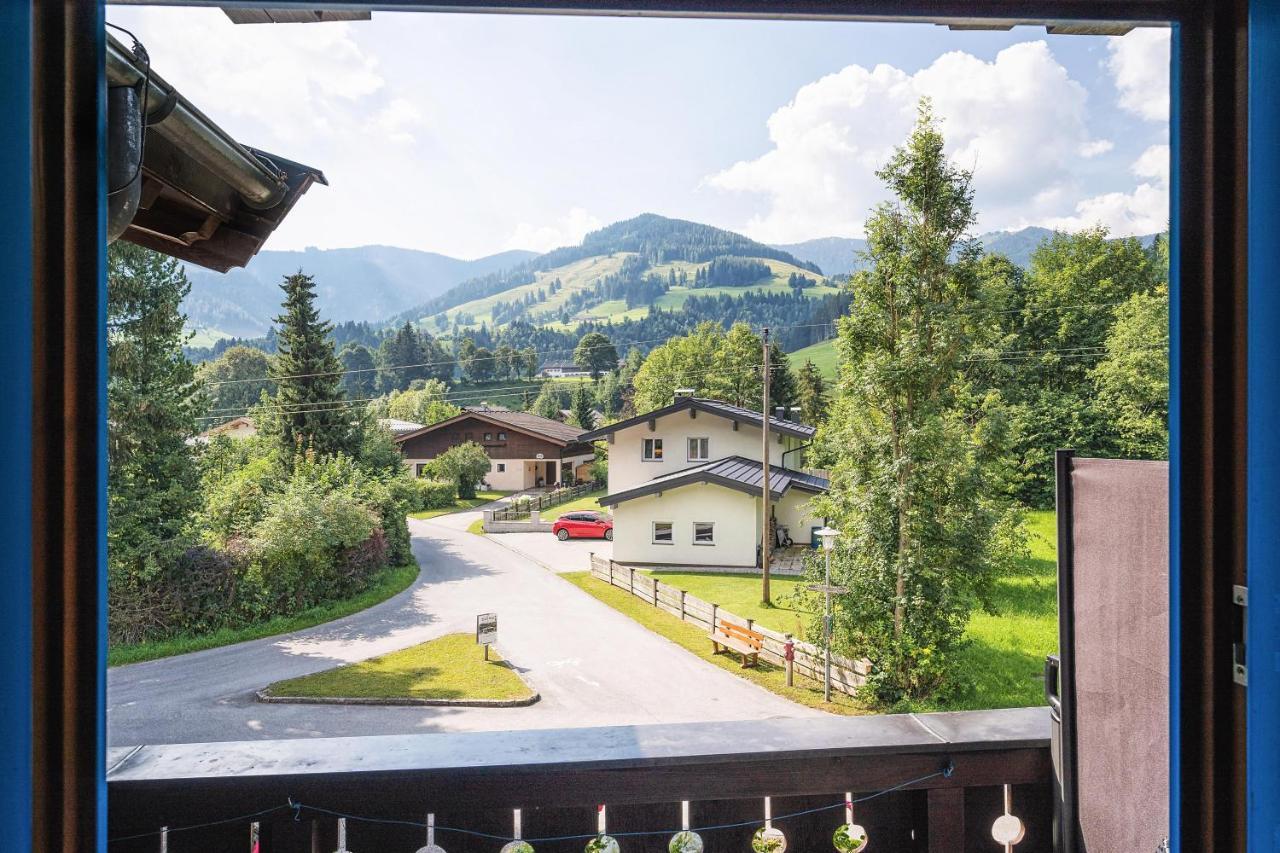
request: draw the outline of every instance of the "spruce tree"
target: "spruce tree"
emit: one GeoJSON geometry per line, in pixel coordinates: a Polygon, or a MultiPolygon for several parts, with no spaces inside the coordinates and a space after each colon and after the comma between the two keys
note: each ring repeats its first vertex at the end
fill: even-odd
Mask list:
{"type": "Polygon", "coordinates": [[[580,383],[574,391],[571,403],[571,413],[573,424],[585,430],[594,429],[594,414],[592,410],[592,399],[585,383],[580,383]]]}
{"type": "Polygon", "coordinates": [[[770,396],[771,406],[790,407],[796,404],[798,391],[795,375],[790,368],[789,360],[784,350],[775,342],[770,345],[770,396]]]}
{"type": "Polygon", "coordinates": [[[169,568],[189,543],[190,522],[200,503],[198,468],[186,440],[197,431],[197,413],[201,404],[193,365],[184,356],[182,346],[186,339],[180,304],[191,287],[177,261],[131,244],[116,242],[108,248],[108,570],[113,637],[123,631],[144,630],[151,625],[121,626],[144,607],[149,581],[169,568]]]}
{"type": "Polygon", "coordinates": [[[344,403],[346,399],[341,386],[341,367],[329,335],[333,324],[321,320],[315,303],[315,283],[313,278],[300,272],[284,278],[282,288],[285,294],[284,313],[274,319],[278,327],[278,351],[272,367],[272,377],[276,380],[278,389],[274,402],[278,415],[278,436],[286,452],[296,453],[310,449],[323,456],[352,450],[356,438],[352,413],[344,403]]]}
{"type": "Polygon", "coordinates": [[[807,361],[799,372],[797,383],[797,404],[800,410],[799,418],[802,423],[818,426],[825,422],[828,403],[826,384],[818,367],[811,361],[807,361]]]}

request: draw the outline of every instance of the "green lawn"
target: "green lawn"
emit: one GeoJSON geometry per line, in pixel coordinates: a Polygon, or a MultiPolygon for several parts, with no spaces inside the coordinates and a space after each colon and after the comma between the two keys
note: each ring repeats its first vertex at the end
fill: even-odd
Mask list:
{"type": "Polygon", "coordinates": [[[373,606],[399,593],[411,585],[418,575],[419,567],[414,564],[386,569],[365,592],[352,598],[312,608],[294,615],[278,617],[265,622],[237,629],[222,629],[211,633],[176,637],[164,640],[137,644],[112,646],[108,652],[108,666],[118,666],[223,646],[300,630],[347,616],[373,606]]]}
{"type": "MultiPolygon", "coordinates": [[[[1058,651],[1056,595],[1056,525],[1053,511],[1031,511],[1027,513],[1030,553],[1015,573],[997,581],[992,597],[997,613],[974,612],[965,634],[970,644],[959,653],[959,665],[975,683],[971,694],[946,704],[920,703],[905,710],[962,710],[1043,705],[1043,668],[1045,655],[1058,651]]],[[[760,581],[758,575],[741,575],[652,571],[655,577],[770,628],[802,637],[805,614],[795,608],[791,594],[799,582],[796,578],[771,578],[774,607],[766,608],[760,602],[760,581]]],[[[635,599],[644,615],[654,612],[653,607],[635,599]]]]}
{"type": "Polygon", "coordinates": [[[448,514],[470,510],[512,494],[512,491],[483,491],[478,493],[474,499],[460,499],[453,506],[444,508],[427,510],[409,514],[409,517],[421,520],[428,519],[448,514]]]}
{"type": "Polygon", "coordinates": [[[847,715],[869,713],[867,709],[855,699],[839,692],[833,692],[831,704],[824,703],[821,683],[796,675],[792,688],[786,685],[784,668],[761,660],[757,666],[743,669],[737,656],[712,654],[711,645],[706,632],[620,589],[595,578],[588,572],[573,572],[558,575],[602,602],[679,645],[695,655],[783,697],[807,706],[847,715]]]}
{"type": "Polygon", "coordinates": [[[590,492],[575,500],[549,508],[543,511],[543,517],[548,518],[556,517],[568,512],[591,511],[606,511],[599,505],[599,499],[605,495],[606,491],[602,489],[590,492]]]}
{"type": "Polygon", "coordinates": [[[803,366],[806,360],[812,361],[819,369],[824,378],[831,380],[837,379],[838,355],[835,346],[835,339],[828,339],[801,349],[788,353],[788,362],[793,372],[803,366]]]}
{"type": "Polygon", "coordinates": [[[402,698],[468,700],[516,700],[531,697],[532,691],[505,660],[491,647],[488,662],[472,634],[459,632],[379,657],[270,685],[265,692],[279,696],[365,698],[398,699],[402,698]]]}
{"type": "Polygon", "coordinates": [[[798,637],[803,635],[804,623],[808,621],[806,613],[797,609],[792,594],[801,583],[800,578],[771,575],[771,590],[772,608],[761,604],[761,582],[758,575],[742,575],[718,573],[680,572],[653,570],[648,572],[663,583],[678,587],[709,603],[714,603],[743,618],[749,618],[777,631],[788,632],[798,637]]]}
{"type": "Polygon", "coordinates": [[[1023,561],[1018,572],[997,582],[993,598],[999,614],[991,615],[978,610],[972,617],[965,634],[972,644],[961,653],[961,664],[975,681],[976,688],[973,695],[949,704],[947,710],[1017,707],[1044,704],[1043,671],[1045,655],[1058,652],[1056,588],[1056,520],[1053,511],[1033,511],[1027,513],[1027,524],[1030,535],[1030,558],[1023,561]]]}

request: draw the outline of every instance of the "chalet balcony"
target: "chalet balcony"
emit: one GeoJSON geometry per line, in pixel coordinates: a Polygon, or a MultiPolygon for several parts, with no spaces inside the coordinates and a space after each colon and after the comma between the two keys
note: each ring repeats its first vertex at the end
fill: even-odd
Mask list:
{"type": "Polygon", "coordinates": [[[681,801],[690,801],[690,823],[712,853],[751,850],[751,836],[763,822],[765,797],[791,851],[832,851],[832,834],[845,820],[845,792],[852,792],[854,821],[867,829],[870,850],[928,853],[1015,850],[1019,853],[1052,850],[1054,800],[1048,708],[969,712],[602,728],[142,746],[111,749],[108,756],[109,830],[111,851],[247,851],[254,832],[262,853],[337,851],[337,817],[346,814],[347,848],[355,853],[414,851],[425,845],[427,814],[434,815],[435,843],[450,853],[497,852],[512,835],[513,809],[521,809],[523,835],[540,853],[580,851],[597,830],[597,805],[607,804],[607,830],[626,851],[665,851],[671,835],[681,828],[681,801]],[[1005,811],[1006,785],[1011,810],[1027,828],[1022,841],[1010,849],[992,839],[992,825],[1005,811]],[[161,847],[160,827],[170,827],[161,847]]]}

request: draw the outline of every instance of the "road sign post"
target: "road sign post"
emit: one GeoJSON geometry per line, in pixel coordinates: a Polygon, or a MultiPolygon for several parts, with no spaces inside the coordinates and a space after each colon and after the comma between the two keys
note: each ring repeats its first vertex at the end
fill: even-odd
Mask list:
{"type": "Polygon", "coordinates": [[[489,660],[489,646],[497,641],[497,633],[498,617],[495,612],[477,615],[476,632],[476,642],[484,647],[485,661],[489,660]]]}

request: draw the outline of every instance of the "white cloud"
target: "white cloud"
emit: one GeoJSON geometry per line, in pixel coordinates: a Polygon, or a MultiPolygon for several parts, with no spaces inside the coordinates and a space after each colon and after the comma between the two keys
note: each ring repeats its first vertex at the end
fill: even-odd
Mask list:
{"type": "Polygon", "coordinates": [[[258,133],[266,130],[286,144],[312,135],[340,133],[344,127],[386,98],[386,83],[376,58],[363,50],[354,38],[353,23],[332,23],[312,25],[234,25],[220,9],[147,9],[130,10],[129,23],[135,22],[157,69],[188,98],[223,124],[258,133]]]}
{"type": "Polygon", "coordinates": [[[874,173],[909,133],[919,97],[930,96],[947,141],[948,153],[958,165],[973,169],[982,229],[1014,227],[1064,211],[1073,181],[1071,168],[1084,151],[1102,154],[1106,141],[1093,139],[1086,126],[1086,91],[1055,59],[1044,41],[1013,44],[988,62],[962,52],[949,52],[914,75],[884,64],[869,69],[854,65],[802,87],[790,103],[776,111],[767,122],[773,147],[757,159],[737,163],[704,179],[704,184],[723,190],[760,193],[768,197],[768,210],[750,220],[745,229],[755,238],[779,243],[833,234],[860,235],[869,210],[885,193],[874,173]]]}
{"type": "Polygon", "coordinates": [[[602,224],[598,218],[581,207],[573,207],[553,224],[539,226],[526,222],[519,223],[506,243],[504,249],[522,249],[540,252],[545,252],[559,247],[579,244],[587,233],[600,228],[602,224]]]}
{"type": "Polygon", "coordinates": [[[1055,218],[1044,222],[1046,226],[1070,230],[1075,230],[1100,224],[1106,226],[1112,234],[1119,236],[1145,235],[1162,231],[1167,227],[1169,219],[1169,145],[1153,145],[1146,149],[1131,166],[1131,170],[1137,177],[1145,179],[1131,192],[1111,192],[1084,199],[1076,204],[1074,215],[1055,218]]]}
{"type": "Polygon", "coordinates": [[[390,141],[401,144],[413,143],[416,139],[409,129],[424,125],[423,115],[416,105],[403,97],[395,97],[372,118],[372,126],[390,141]]]}
{"type": "Polygon", "coordinates": [[[1124,36],[1108,38],[1108,67],[1119,93],[1118,105],[1130,112],[1150,121],[1167,121],[1169,116],[1170,76],[1170,30],[1166,28],[1138,28],[1124,36]]]}
{"type": "Polygon", "coordinates": [[[1109,140],[1103,139],[1098,139],[1086,142],[1081,145],[1079,151],[1080,156],[1086,158],[1091,158],[1111,151],[1114,147],[1114,143],[1109,140]]]}

